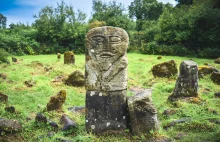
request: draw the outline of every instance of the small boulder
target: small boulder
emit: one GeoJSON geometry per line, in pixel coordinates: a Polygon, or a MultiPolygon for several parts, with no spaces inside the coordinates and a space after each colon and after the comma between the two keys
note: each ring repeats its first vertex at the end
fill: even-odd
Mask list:
{"type": "Polygon", "coordinates": [[[168,109],[164,111],[163,114],[163,115],[168,116],[169,116],[173,115],[177,113],[177,110],[172,109],[168,109]]]}
{"type": "Polygon", "coordinates": [[[48,119],[49,126],[51,126],[52,127],[54,131],[58,131],[58,124],[56,122],[49,120],[48,119]]]}
{"type": "Polygon", "coordinates": [[[168,78],[177,74],[178,71],[177,68],[176,64],[174,60],[172,60],[170,61],[161,63],[154,66],[153,65],[152,72],[154,76],[155,77],[166,77],[168,78]]]}
{"type": "Polygon", "coordinates": [[[220,57],[216,59],[215,58],[214,63],[219,64],[220,64],[220,57]]]}
{"type": "Polygon", "coordinates": [[[57,59],[61,59],[61,54],[59,53],[57,53],[57,59]]]}
{"type": "Polygon", "coordinates": [[[151,94],[151,90],[150,89],[146,89],[132,97],[129,97],[127,101],[129,117],[130,117],[130,127],[132,134],[137,135],[139,135],[147,133],[151,131],[152,130],[157,130],[159,126],[159,122],[157,118],[157,112],[152,102],[151,94]]]}
{"type": "Polygon", "coordinates": [[[28,87],[33,87],[36,83],[36,82],[32,80],[27,80],[29,81],[25,81],[24,84],[28,87]]]}
{"type": "Polygon", "coordinates": [[[11,132],[21,131],[22,129],[22,124],[20,122],[16,120],[6,119],[2,118],[4,119],[0,119],[0,131],[11,132]]]}
{"type": "Polygon", "coordinates": [[[158,60],[162,59],[162,56],[158,56],[157,58],[158,60]]]}
{"type": "Polygon", "coordinates": [[[215,68],[211,66],[199,66],[198,69],[198,74],[199,78],[202,78],[203,76],[212,74],[212,72],[219,72],[218,69],[215,68]]]}
{"type": "Polygon", "coordinates": [[[63,126],[62,130],[64,131],[74,128],[76,128],[78,124],[72,120],[66,115],[64,115],[66,114],[62,115],[60,122],[60,123],[64,125],[63,126]]]}
{"type": "Polygon", "coordinates": [[[220,72],[214,72],[210,75],[212,76],[210,77],[213,82],[219,85],[220,85],[220,72]]]}
{"type": "Polygon", "coordinates": [[[44,70],[47,72],[54,70],[52,69],[54,68],[50,66],[46,66],[45,68],[44,66],[44,70]]]}
{"type": "Polygon", "coordinates": [[[0,102],[7,103],[8,101],[8,96],[0,92],[0,102]]]}
{"type": "Polygon", "coordinates": [[[5,79],[3,80],[7,79],[7,75],[3,73],[0,73],[0,78],[5,79]]]}
{"type": "Polygon", "coordinates": [[[73,86],[84,86],[85,84],[85,76],[79,71],[77,70],[75,71],[69,75],[65,82],[65,84],[73,86]]]}
{"type": "Polygon", "coordinates": [[[12,62],[18,62],[18,59],[14,57],[12,57],[12,62]]]}
{"type": "Polygon", "coordinates": [[[38,113],[37,114],[35,118],[35,122],[40,123],[45,123],[46,124],[47,123],[47,119],[46,116],[42,115],[44,114],[38,113]]]}
{"type": "Polygon", "coordinates": [[[47,105],[47,111],[50,111],[62,109],[62,105],[63,105],[66,99],[66,91],[65,90],[61,90],[57,95],[51,97],[49,103],[47,105]]]}
{"type": "Polygon", "coordinates": [[[216,92],[215,94],[214,92],[214,96],[218,98],[220,98],[220,92],[216,92]]]}
{"type": "Polygon", "coordinates": [[[75,64],[75,57],[73,52],[72,51],[68,51],[64,53],[64,64],[75,64]]]}
{"type": "Polygon", "coordinates": [[[8,106],[4,108],[5,110],[6,111],[11,113],[15,113],[15,107],[13,106],[8,106]]]}

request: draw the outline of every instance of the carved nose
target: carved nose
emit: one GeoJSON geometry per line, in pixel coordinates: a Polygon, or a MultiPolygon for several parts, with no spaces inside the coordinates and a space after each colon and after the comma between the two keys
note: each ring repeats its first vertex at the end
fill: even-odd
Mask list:
{"type": "Polygon", "coordinates": [[[104,50],[105,51],[110,51],[109,41],[109,37],[107,37],[105,41],[104,48],[103,46],[104,50]]]}

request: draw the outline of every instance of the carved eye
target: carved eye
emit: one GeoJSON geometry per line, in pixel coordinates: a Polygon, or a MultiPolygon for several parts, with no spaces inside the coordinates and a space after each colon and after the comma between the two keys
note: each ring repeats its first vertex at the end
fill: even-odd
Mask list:
{"type": "Polygon", "coordinates": [[[113,43],[120,43],[122,41],[121,37],[117,36],[111,36],[110,38],[110,42],[113,43]]]}
{"type": "Polygon", "coordinates": [[[104,40],[104,37],[98,36],[94,36],[93,38],[92,36],[92,41],[96,42],[94,43],[97,44],[103,44],[104,40]]]}

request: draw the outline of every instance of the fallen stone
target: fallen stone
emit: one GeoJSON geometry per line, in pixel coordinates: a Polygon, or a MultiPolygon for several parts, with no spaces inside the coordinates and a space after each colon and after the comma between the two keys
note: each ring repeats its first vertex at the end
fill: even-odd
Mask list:
{"type": "Polygon", "coordinates": [[[157,58],[158,60],[162,59],[162,56],[158,56],[157,58]]]}
{"type": "Polygon", "coordinates": [[[68,116],[64,114],[64,116],[63,114],[60,121],[61,125],[62,123],[63,125],[62,131],[66,131],[77,127],[78,125],[75,121],[71,120],[68,116]]]}
{"type": "Polygon", "coordinates": [[[68,108],[68,110],[74,113],[80,113],[84,114],[85,112],[85,106],[75,106],[68,108]]]}
{"type": "Polygon", "coordinates": [[[137,135],[148,133],[153,130],[157,130],[159,127],[159,122],[157,118],[157,112],[155,107],[153,104],[151,96],[151,89],[145,90],[139,93],[132,97],[129,97],[127,101],[128,105],[129,117],[131,130],[132,134],[137,135]]]}
{"type": "Polygon", "coordinates": [[[2,118],[4,119],[0,119],[0,131],[11,132],[21,131],[22,129],[22,124],[20,122],[16,120],[6,119],[2,118]]]}
{"type": "Polygon", "coordinates": [[[168,100],[173,101],[174,101],[178,98],[185,97],[197,97],[198,95],[198,66],[194,61],[190,61],[190,60],[188,61],[183,61],[180,66],[180,73],[178,78],[176,82],[175,88],[171,95],[169,96],[168,100]]]}
{"type": "Polygon", "coordinates": [[[50,66],[46,66],[45,68],[44,66],[44,70],[47,72],[54,70],[52,69],[54,68],[50,66]]]}
{"type": "Polygon", "coordinates": [[[15,107],[13,106],[8,106],[4,108],[5,110],[6,111],[11,113],[15,113],[15,107]]]}
{"type": "Polygon", "coordinates": [[[61,90],[57,95],[51,97],[49,103],[47,105],[47,111],[50,111],[62,109],[62,105],[63,105],[66,99],[66,91],[65,90],[61,90]]]}
{"type": "Polygon", "coordinates": [[[45,123],[46,124],[47,123],[47,119],[46,116],[42,115],[44,114],[38,113],[37,114],[35,118],[35,122],[40,123],[45,123]]]}
{"type": "Polygon", "coordinates": [[[25,81],[24,84],[28,87],[34,87],[32,86],[36,85],[36,82],[32,80],[27,80],[29,81],[25,81]]]}
{"type": "Polygon", "coordinates": [[[68,51],[64,53],[64,64],[75,64],[75,57],[73,52],[72,51],[68,51]]]}
{"type": "Polygon", "coordinates": [[[177,73],[178,72],[175,61],[173,60],[170,61],[161,63],[154,66],[153,67],[152,69],[151,69],[154,76],[155,77],[164,77],[168,78],[172,76],[175,76],[177,73]]]}
{"type": "Polygon", "coordinates": [[[69,75],[65,82],[65,84],[73,86],[84,86],[85,84],[85,76],[79,71],[77,70],[75,71],[69,75]]]}
{"type": "Polygon", "coordinates": [[[66,80],[66,76],[62,75],[58,76],[57,76],[51,81],[54,82],[62,82],[66,80]]]}
{"type": "Polygon", "coordinates": [[[220,72],[214,72],[210,75],[212,76],[210,77],[213,82],[219,85],[220,85],[220,72]]]}
{"type": "Polygon", "coordinates": [[[211,66],[199,66],[198,69],[198,74],[199,78],[202,78],[203,76],[210,75],[214,72],[219,72],[218,69],[215,68],[211,66]]]}
{"type": "Polygon", "coordinates": [[[178,120],[175,120],[171,122],[165,126],[163,128],[167,130],[169,128],[176,125],[176,124],[181,123],[189,122],[192,120],[189,118],[182,118],[178,120]]]}
{"type": "Polygon", "coordinates": [[[3,80],[7,79],[7,75],[3,73],[0,73],[0,78],[5,79],[3,80]]]}
{"type": "Polygon", "coordinates": [[[168,116],[169,116],[173,115],[177,113],[177,110],[172,109],[168,109],[164,111],[163,114],[163,115],[168,116]]]}
{"type": "Polygon", "coordinates": [[[216,59],[215,58],[214,63],[219,64],[220,64],[220,57],[216,59]]]}
{"type": "Polygon", "coordinates": [[[18,62],[18,59],[14,57],[12,57],[12,62],[18,62]]]}
{"type": "Polygon", "coordinates": [[[218,98],[220,98],[220,92],[216,92],[215,94],[214,92],[214,96],[218,98]]]}
{"type": "Polygon", "coordinates": [[[8,96],[0,92],[0,102],[7,103],[8,101],[8,96]]]}
{"type": "Polygon", "coordinates": [[[52,127],[54,131],[58,131],[58,124],[56,122],[49,120],[46,121],[50,124],[48,125],[52,127]]]}

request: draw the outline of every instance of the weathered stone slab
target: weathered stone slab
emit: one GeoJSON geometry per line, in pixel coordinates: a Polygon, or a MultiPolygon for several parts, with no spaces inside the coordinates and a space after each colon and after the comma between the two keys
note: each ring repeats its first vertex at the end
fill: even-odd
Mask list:
{"type": "Polygon", "coordinates": [[[97,134],[106,133],[124,133],[124,131],[127,127],[127,114],[126,101],[127,77],[127,66],[128,62],[127,60],[126,53],[129,41],[128,35],[123,29],[115,27],[106,26],[104,27],[100,27],[89,30],[86,36],[86,63],[85,72],[86,70],[85,79],[85,86],[87,91],[86,96],[86,130],[97,134]]]}
{"type": "Polygon", "coordinates": [[[154,66],[153,65],[152,72],[155,78],[156,77],[166,77],[168,78],[177,74],[178,70],[177,69],[176,64],[174,60],[172,60],[170,61],[161,63],[154,66]]]}
{"type": "Polygon", "coordinates": [[[147,133],[151,131],[152,130],[157,130],[159,127],[159,122],[157,118],[157,113],[156,109],[153,104],[151,95],[151,91],[150,89],[146,89],[132,97],[129,97],[127,102],[128,104],[129,115],[131,131],[133,135],[139,135],[147,133]]]}
{"type": "Polygon", "coordinates": [[[125,128],[126,130],[127,128],[127,114],[126,99],[125,94],[126,96],[126,92],[125,90],[123,91],[106,92],[94,91],[87,91],[86,96],[86,128],[88,132],[92,132],[91,131],[95,133],[100,134],[109,130],[110,133],[119,133],[123,133],[125,128]]]}
{"type": "Polygon", "coordinates": [[[184,97],[197,97],[198,95],[198,65],[194,61],[188,60],[190,61],[183,61],[180,66],[180,73],[178,79],[177,79],[174,91],[173,91],[171,96],[169,96],[169,100],[175,100],[175,98],[184,97]]]}

